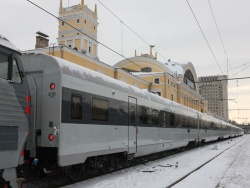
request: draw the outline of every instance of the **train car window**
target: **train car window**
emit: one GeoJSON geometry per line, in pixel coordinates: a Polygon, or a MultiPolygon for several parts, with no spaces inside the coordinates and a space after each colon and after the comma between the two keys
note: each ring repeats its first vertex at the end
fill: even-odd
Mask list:
{"type": "Polygon", "coordinates": [[[72,95],[71,100],[71,118],[74,119],[82,119],[82,97],[78,96],[72,95]]]}
{"type": "Polygon", "coordinates": [[[163,112],[163,127],[166,127],[166,112],[163,112]]]}
{"type": "Polygon", "coordinates": [[[197,122],[197,127],[199,122],[199,127],[200,129],[204,129],[205,127],[205,122],[201,120],[200,120],[198,121],[197,122]]]}
{"type": "Polygon", "coordinates": [[[16,83],[21,83],[21,78],[19,69],[17,64],[16,59],[13,59],[13,63],[12,76],[12,80],[16,83]]]}
{"type": "Polygon", "coordinates": [[[215,125],[214,127],[214,122],[211,122],[210,124],[210,128],[213,129],[214,129],[215,125]]]}
{"type": "Polygon", "coordinates": [[[170,114],[170,126],[175,126],[175,114],[171,113],[170,114]]]}
{"type": "Polygon", "coordinates": [[[143,124],[148,124],[148,109],[146,107],[142,107],[141,105],[140,110],[140,123],[143,124]]]}
{"type": "Polygon", "coordinates": [[[182,127],[186,127],[186,117],[184,116],[182,116],[182,127]]]}
{"type": "Polygon", "coordinates": [[[8,80],[9,80],[9,63],[8,59],[9,57],[7,55],[0,53],[0,78],[2,78],[8,80]]]}
{"type": "Polygon", "coordinates": [[[92,105],[92,118],[93,120],[108,121],[109,113],[109,103],[108,101],[99,99],[93,98],[92,105]]]}
{"type": "Polygon", "coordinates": [[[176,114],[175,118],[176,116],[175,125],[177,127],[181,127],[181,115],[176,114]]]}
{"type": "Polygon", "coordinates": [[[129,108],[130,113],[129,120],[130,118],[130,123],[135,123],[135,119],[136,117],[135,112],[136,114],[135,106],[130,105],[130,110],[129,108]]]}
{"type": "Polygon", "coordinates": [[[157,110],[152,110],[152,124],[154,125],[158,125],[159,124],[159,120],[158,115],[159,114],[157,110]]]}
{"type": "Polygon", "coordinates": [[[190,127],[194,127],[192,128],[196,127],[196,123],[194,118],[190,118],[190,127]]]}
{"type": "Polygon", "coordinates": [[[205,129],[209,129],[209,123],[206,121],[204,121],[204,125],[205,129]]]}
{"type": "Polygon", "coordinates": [[[190,127],[190,118],[188,117],[186,117],[186,123],[187,127],[190,127]]]}

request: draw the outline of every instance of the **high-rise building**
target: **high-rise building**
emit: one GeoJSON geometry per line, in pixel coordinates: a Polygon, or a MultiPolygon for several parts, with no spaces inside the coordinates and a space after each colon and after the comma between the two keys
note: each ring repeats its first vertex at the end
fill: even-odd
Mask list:
{"type": "Polygon", "coordinates": [[[81,0],[81,4],[76,5],[64,8],[62,4],[62,0],[60,0],[59,15],[59,19],[63,21],[59,21],[58,42],[58,44],[64,45],[81,52],[86,54],[91,57],[96,58],[98,57],[97,28],[98,24],[97,19],[97,7],[95,4],[95,10],[93,11],[88,8],[84,3],[84,0],[81,0]],[[67,25],[70,24],[71,26],[67,25]],[[74,28],[70,27],[73,26],[74,28]]]}
{"type": "Polygon", "coordinates": [[[208,111],[209,111],[215,115],[221,117],[226,121],[230,120],[229,119],[228,112],[228,85],[227,76],[225,75],[221,75],[219,76],[212,76],[200,77],[198,78],[199,92],[208,102],[208,111]]]}

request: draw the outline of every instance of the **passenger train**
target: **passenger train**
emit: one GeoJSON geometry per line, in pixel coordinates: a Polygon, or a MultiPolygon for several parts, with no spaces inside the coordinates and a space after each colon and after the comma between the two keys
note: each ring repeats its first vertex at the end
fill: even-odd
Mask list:
{"type": "Polygon", "coordinates": [[[70,179],[74,179],[75,173],[91,168],[98,168],[102,169],[106,166],[121,160],[129,160],[134,158],[172,149],[225,138],[238,136],[243,134],[243,130],[235,126],[177,103],[140,89],[86,68],[56,57],[38,53],[25,53],[21,54],[13,48],[6,45],[6,40],[2,37],[0,42],[1,46],[0,77],[1,90],[0,95],[0,134],[6,133],[4,139],[0,139],[0,175],[13,186],[15,177],[12,171],[23,162],[27,166],[40,166],[42,170],[51,171],[64,167],[70,179]],[[9,76],[1,72],[4,66],[11,65],[13,68],[8,68],[9,76]],[[4,141],[11,142],[6,145],[4,141]]]}

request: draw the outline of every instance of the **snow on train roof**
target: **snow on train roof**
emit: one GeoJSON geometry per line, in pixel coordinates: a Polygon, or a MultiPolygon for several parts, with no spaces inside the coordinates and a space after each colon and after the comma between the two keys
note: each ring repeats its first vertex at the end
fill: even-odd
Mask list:
{"type": "Polygon", "coordinates": [[[148,100],[158,102],[162,104],[168,105],[172,106],[168,109],[166,110],[175,111],[178,113],[183,114],[186,109],[189,109],[193,111],[191,112],[195,112],[195,110],[191,109],[173,101],[166,99],[157,95],[128,84],[123,82],[107,76],[103,74],[89,69],[81,66],[62,59],[56,57],[52,57],[56,59],[60,66],[62,70],[63,74],[65,74],[81,79],[91,81],[97,83],[101,85],[104,85],[116,90],[122,91],[134,95],[139,96],[148,100]],[[178,111],[175,110],[178,109],[178,111]]]}
{"type": "Polygon", "coordinates": [[[2,35],[0,33],[0,45],[4,46],[15,51],[19,52],[19,50],[6,38],[2,35]]]}
{"type": "Polygon", "coordinates": [[[89,69],[76,64],[70,62],[59,58],[53,57],[57,60],[62,69],[63,73],[74,77],[79,78],[84,80],[93,81],[102,85],[105,85],[113,89],[121,91],[132,94],[133,95],[139,96],[148,100],[154,101],[163,104],[167,105],[171,108],[165,109],[165,110],[179,114],[186,115],[187,115],[187,110],[189,110],[189,115],[194,114],[195,116],[197,111],[193,109],[186,106],[184,106],[178,103],[164,98],[157,95],[128,84],[123,82],[107,76],[103,74],[89,69]]]}
{"type": "Polygon", "coordinates": [[[61,67],[63,73],[80,79],[91,81],[93,81],[102,85],[105,85],[113,89],[122,91],[136,95],[138,95],[141,97],[145,98],[159,102],[166,103],[160,97],[154,94],[151,94],[146,91],[142,90],[138,88],[123,82],[107,76],[101,73],[92,70],[81,66],[62,59],[56,57],[52,57],[56,59],[61,67]]]}

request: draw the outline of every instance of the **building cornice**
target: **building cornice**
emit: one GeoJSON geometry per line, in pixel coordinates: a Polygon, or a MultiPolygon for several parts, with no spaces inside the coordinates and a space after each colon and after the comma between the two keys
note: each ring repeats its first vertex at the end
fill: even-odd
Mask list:
{"type": "MultiPolygon", "coordinates": [[[[74,39],[82,35],[87,37],[92,40],[95,39],[96,41],[97,39],[97,35],[94,35],[85,29],[83,27],[82,29],[78,29],[83,33],[81,33],[78,35],[70,36],[58,37],[57,40],[63,40],[70,39],[74,39]],[[92,39],[90,38],[94,38],[92,39]],[[84,33],[86,34],[83,34],[84,33]]],[[[60,31],[58,32],[58,36],[66,35],[76,33],[78,32],[75,30],[66,30],[64,31],[60,31]]]]}
{"type": "Polygon", "coordinates": [[[77,13],[72,15],[68,15],[60,16],[59,18],[64,21],[75,20],[80,18],[84,18],[85,19],[91,23],[95,26],[97,26],[99,23],[95,19],[90,17],[84,13],[82,11],[81,13],[77,13]]]}

